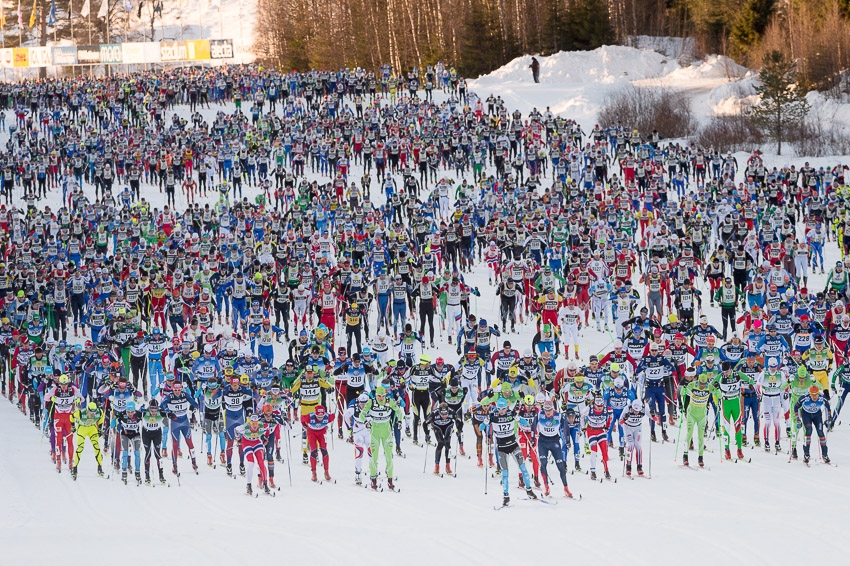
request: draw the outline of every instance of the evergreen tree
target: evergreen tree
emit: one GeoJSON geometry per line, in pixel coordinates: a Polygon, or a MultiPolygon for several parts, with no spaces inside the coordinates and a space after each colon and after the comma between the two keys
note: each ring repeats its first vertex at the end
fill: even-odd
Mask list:
{"type": "Polygon", "coordinates": [[[745,54],[753,46],[759,42],[771,19],[775,4],[775,0],[748,0],[736,17],[732,26],[730,37],[732,44],[732,51],[736,54],[745,54]]]}
{"type": "Polygon", "coordinates": [[[568,36],[571,40],[568,48],[576,50],[591,50],[604,45],[615,43],[616,39],[610,20],[608,6],[604,0],[576,0],[571,6],[567,14],[568,30],[568,36]]]}
{"type": "Polygon", "coordinates": [[[783,141],[791,129],[801,124],[810,109],[803,90],[797,82],[797,71],[795,63],[786,59],[782,52],[772,50],[765,55],[763,66],[759,74],[761,84],[754,87],[761,101],[751,109],[751,116],[755,124],[768,134],[777,144],[777,154],[781,155],[783,141]]]}

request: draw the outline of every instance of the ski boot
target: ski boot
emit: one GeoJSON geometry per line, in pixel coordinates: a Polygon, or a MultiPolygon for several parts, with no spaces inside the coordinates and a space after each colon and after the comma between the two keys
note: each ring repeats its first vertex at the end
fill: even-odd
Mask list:
{"type": "Polygon", "coordinates": [[[458,446],[460,456],[466,456],[464,449],[463,444],[459,444],[459,448],[458,446]]]}
{"type": "MultiPolygon", "coordinates": [[[[410,428],[409,426],[405,426],[405,434],[407,437],[411,437],[411,433],[410,428]]],[[[416,444],[417,443],[417,439],[414,439],[414,444],[416,444]]]]}
{"type": "Polygon", "coordinates": [[[395,486],[394,486],[392,478],[387,477],[387,485],[390,490],[395,490],[395,486]]]}
{"type": "Polygon", "coordinates": [[[311,472],[311,481],[313,482],[317,482],[317,474],[315,469],[312,469],[311,472]]]}
{"type": "Polygon", "coordinates": [[[415,446],[419,446],[420,445],[418,439],[413,438],[412,444],[415,446]]]}
{"type": "Polygon", "coordinates": [[[178,469],[176,465],[174,465],[172,469],[172,473],[175,475],[178,475],[178,469]]]}
{"type": "Polygon", "coordinates": [[[225,452],[223,451],[221,452],[220,453],[220,462],[221,464],[225,464],[226,462],[225,452]]]}
{"type": "Polygon", "coordinates": [[[638,464],[637,467],[637,474],[642,477],[644,476],[644,472],[642,468],[642,465],[638,464]]]}
{"type": "Polygon", "coordinates": [[[445,465],[445,468],[446,474],[451,475],[452,473],[451,465],[450,462],[447,461],[445,465]]]}
{"type": "Polygon", "coordinates": [[[127,471],[125,470],[124,469],[121,473],[121,480],[126,486],[127,482],[127,471]]]}
{"type": "MultiPolygon", "coordinates": [[[[755,446],[758,447],[760,446],[760,438],[757,434],[755,437],[754,435],[754,441],[753,441],[755,446]]],[[[766,442],[767,445],[770,445],[768,444],[770,443],[766,442]]]]}
{"type": "Polygon", "coordinates": [[[135,479],[137,483],[137,484],[141,484],[142,480],[141,479],[141,475],[140,471],[136,471],[135,474],[135,479]]]}
{"type": "Polygon", "coordinates": [[[151,483],[150,474],[147,470],[145,473],[145,479],[144,483],[147,485],[150,485],[151,483]]]}
{"type": "Polygon", "coordinates": [[[804,463],[808,464],[810,460],[810,455],[805,453],[803,459],[804,463]]]}
{"type": "Polygon", "coordinates": [[[247,495],[253,495],[252,485],[249,481],[246,485],[246,491],[247,495]]]}
{"type": "Polygon", "coordinates": [[[240,464],[239,469],[239,471],[240,475],[244,476],[245,474],[245,468],[244,464],[240,464]]]}
{"type": "Polygon", "coordinates": [[[590,479],[595,481],[597,478],[596,472],[592,470],[591,472],[590,470],[590,479]]]}
{"type": "Polygon", "coordinates": [[[748,446],[748,440],[746,435],[742,436],[742,445],[744,446],[748,446]]]}
{"type": "Polygon", "coordinates": [[[378,488],[377,483],[377,478],[373,476],[373,477],[370,478],[371,483],[370,488],[376,491],[377,491],[378,488]]]}
{"type": "Polygon", "coordinates": [[[273,477],[269,477],[268,482],[269,487],[276,489],[277,487],[275,483],[274,484],[274,479],[273,477]]]}
{"type": "Polygon", "coordinates": [[[651,442],[657,442],[657,440],[656,435],[654,431],[652,431],[650,436],[651,440],[651,442]]]}
{"type": "Polygon", "coordinates": [[[683,454],[682,459],[682,465],[687,466],[689,466],[688,454],[683,454]]]}
{"type": "Polygon", "coordinates": [[[396,455],[400,457],[404,457],[404,455],[401,449],[397,446],[395,451],[396,455]]]}
{"type": "Polygon", "coordinates": [[[609,471],[605,469],[604,474],[605,479],[610,480],[611,480],[611,476],[609,471]]]}
{"type": "Polygon", "coordinates": [[[724,458],[727,460],[731,460],[732,458],[730,449],[725,449],[724,454],[724,458]]]}
{"type": "Polygon", "coordinates": [[[627,464],[626,467],[625,473],[626,477],[631,477],[632,473],[632,468],[630,464],[627,464]]]}
{"type": "Polygon", "coordinates": [[[77,467],[75,466],[71,468],[71,476],[73,480],[76,480],[77,478],[77,467]]]}
{"type": "Polygon", "coordinates": [[[163,459],[168,457],[168,452],[167,448],[163,447],[161,451],[161,456],[163,459]]]}
{"type": "Polygon", "coordinates": [[[569,486],[564,486],[564,491],[565,497],[569,498],[573,498],[573,494],[570,491],[568,487],[569,486]]]}
{"type": "Polygon", "coordinates": [[[280,462],[282,461],[280,449],[278,448],[277,447],[275,454],[276,461],[280,462]]]}
{"type": "Polygon", "coordinates": [[[526,489],[526,493],[529,499],[534,500],[538,499],[536,495],[531,488],[526,489]]]}
{"type": "Polygon", "coordinates": [[[663,431],[662,429],[662,438],[663,442],[670,442],[670,440],[667,434],[667,432],[665,428],[663,431]]]}
{"type": "Polygon", "coordinates": [[[535,487],[539,489],[541,486],[538,476],[533,476],[533,482],[535,487]]]}
{"type": "Polygon", "coordinates": [[[704,467],[704,463],[703,456],[698,456],[698,463],[699,467],[704,467]]]}
{"type": "Polygon", "coordinates": [[[503,497],[503,506],[508,506],[510,502],[510,498],[508,494],[504,494],[503,497]]]}
{"type": "Polygon", "coordinates": [[[484,466],[482,457],[483,456],[479,455],[477,457],[477,467],[479,467],[480,468],[484,466]]]}
{"type": "Polygon", "coordinates": [[[740,460],[746,459],[741,448],[738,448],[737,451],[737,458],[740,460]]]}
{"type": "Polygon", "coordinates": [[[622,461],[624,458],[624,447],[620,446],[622,447],[619,447],[619,459],[622,461]]]}
{"type": "Polygon", "coordinates": [[[207,456],[207,464],[208,466],[212,466],[213,462],[213,457],[211,453],[208,453],[207,456]]]}
{"type": "Polygon", "coordinates": [[[324,477],[325,481],[331,481],[332,478],[327,469],[325,469],[324,472],[324,477]]]}
{"type": "Polygon", "coordinates": [[[226,465],[226,473],[228,476],[232,476],[232,464],[228,463],[226,465]]]}
{"type": "Polygon", "coordinates": [[[101,464],[98,464],[97,469],[97,471],[98,475],[102,477],[104,474],[101,464]]]}
{"type": "Polygon", "coordinates": [[[792,460],[796,460],[798,459],[798,455],[796,447],[792,447],[791,454],[791,458],[792,460]]]}
{"type": "Polygon", "coordinates": [[[584,447],[585,453],[586,455],[590,455],[591,451],[591,449],[589,443],[586,442],[584,447]]]}
{"type": "Polygon", "coordinates": [[[776,453],[778,454],[781,450],[780,443],[777,441],[774,446],[775,450],[776,453]]]}
{"type": "Polygon", "coordinates": [[[575,471],[580,472],[582,471],[582,469],[580,465],[580,462],[577,458],[575,461],[575,471]]]}
{"type": "Polygon", "coordinates": [[[305,451],[302,455],[302,463],[306,465],[308,462],[308,455],[305,451]]]}
{"type": "Polygon", "coordinates": [[[342,440],[343,438],[343,432],[340,428],[340,430],[338,430],[338,435],[337,433],[338,439],[342,440]]]}
{"type": "Polygon", "coordinates": [[[548,482],[544,482],[544,496],[549,496],[550,494],[550,490],[548,482]]]}
{"type": "Polygon", "coordinates": [[[519,480],[518,487],[522,489],[526,488],[523,477],[522,473],[520,473],[518,474],[519,480]]]}
{"type": "Polygon", "coordinates": [[[822,458],[824,463],[826,464],[830,464],[830,459],[827,455],[823,455],[822,458]]]}
{"type": "Polygon", "coordinates": [[[492,454],[490,454],[489,453],[488,458],[489,467],[494,467],[494,458],[492,454]]]}

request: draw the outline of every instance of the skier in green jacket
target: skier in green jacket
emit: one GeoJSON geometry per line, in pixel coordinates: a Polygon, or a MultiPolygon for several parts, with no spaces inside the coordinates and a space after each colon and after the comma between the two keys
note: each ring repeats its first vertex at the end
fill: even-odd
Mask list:
{"type": "Polygon", "coordinates": [[[367,401],[361,412],[361,418],[371,430],[371,438],[370,443],[371,457],[369,469],[372,489],[377,489],[377,464],[380,450],[383,446],[386,464],[387,488],[395,490],[393,482],[393,435],[391,419],[394,414],[396,423],[401,423],[404,415],[401,409],[394,399],[387,399],[387,389],[383,386],[378,386],[375,391],[375,398],[367,401]]]}
{"type": "Polygon", "coordinates": [[[788,384],[790,389],[790,412],[789,416],[791,432],[790,436],[791,440],[791,459],[795,460],[798,458],[796,444],[797,446],[798,416],[795,408],[799,399],[807,395],[809,391],[810,386],[816,384],[804,365],[799,365],[796,374],[793,378],[789,378],[788,384]]]}
{"type": "Polygon", "coordinates": [[[729,427],[734,426],[736,447],[737,447],[737,459],[744,459],[742,448],[742,408],[741,387],[744,382],[754,386],[755,382],[751,377],[740,371],[733,371],[732,362],[724,361],[721,365],[721,374],[716,377],[712,385],[717,389],[722,402],[721,406],[721,419],[725,441],[725,459],[731,460],[730,444],[731,438],[729,427]]]}
{"type": "MultiPolygon", "coordinates": [[[[700,467],[704,466],[703,456],[704,450],[704,437],[707,418],[707,406],[712,393],[709,384],[709,373],[703,372],[694,380],[689,382],[682,391],[687,422],[687,428],[682,461],[685,466],[689,466],[688,455],[689,448],[693,435],[694,427],[697,431],[698,463],[700,467]]],[[[691,367],[686,370],[686,378],[691,378],[697,372],[691,367]]]]}

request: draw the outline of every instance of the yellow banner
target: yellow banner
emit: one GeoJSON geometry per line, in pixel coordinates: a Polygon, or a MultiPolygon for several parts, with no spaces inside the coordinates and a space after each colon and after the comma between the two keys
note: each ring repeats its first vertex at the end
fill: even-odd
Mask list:
{"type": "Polygon", "coordinates": [[[14,67],[29,67],[29,52],[28,48],[14,48],[13,54],[14,60],[14,67]]]}
{"type": "Polygon", "coordinates": [[[186,40],[187,54],[187,60],[210,60],[210,44],[209,40],[186,40]]]}

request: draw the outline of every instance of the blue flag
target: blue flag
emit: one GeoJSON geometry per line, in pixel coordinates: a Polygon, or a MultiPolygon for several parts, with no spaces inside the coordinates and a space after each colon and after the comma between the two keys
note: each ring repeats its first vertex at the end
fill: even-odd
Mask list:
{"type": "Polygon", "coordinates": [[[55,26],[56,22],[56,5],[55,0],[52,0],[51,7],[47,20],[47,26],[55,26]]]}

